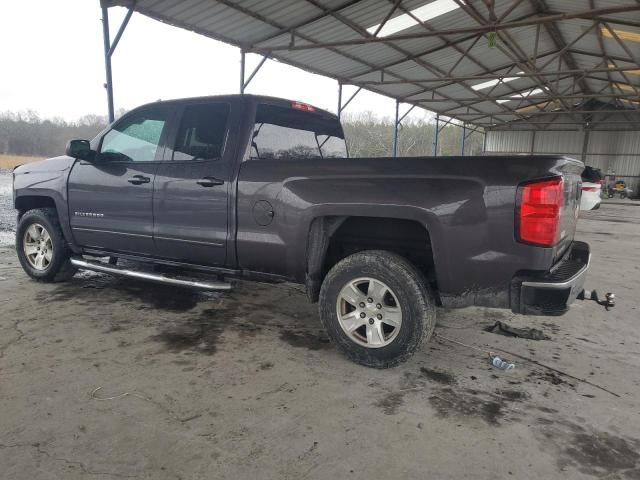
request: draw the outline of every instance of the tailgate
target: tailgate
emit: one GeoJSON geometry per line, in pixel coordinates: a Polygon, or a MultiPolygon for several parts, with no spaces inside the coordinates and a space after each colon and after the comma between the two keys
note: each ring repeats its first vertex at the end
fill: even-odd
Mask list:
{"type": "Polygon", "coordinates": [[[581,192],[581,173],[584,168],[584,164],[580,161],[568,158],[566,163],[560,165],[558,169],[562,176],[564,181],[564,201],[561,210],[559,230],[560,228],[560,240],[554,248],[554,263],[560,259],[568,250],[574,238],[578,217],[581,192]]]}

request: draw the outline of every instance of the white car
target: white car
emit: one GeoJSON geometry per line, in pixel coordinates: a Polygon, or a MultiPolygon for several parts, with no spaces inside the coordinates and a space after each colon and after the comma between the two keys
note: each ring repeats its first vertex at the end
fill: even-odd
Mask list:
{"type": "Polygon", "coordinates": [[[582,186],[582,193],[580,205],[580,210],[583,211],[593,210],[599,208],[601,203],[601,195],[602,185],[598,183],[587,182],[583,181],[582,186]]]}

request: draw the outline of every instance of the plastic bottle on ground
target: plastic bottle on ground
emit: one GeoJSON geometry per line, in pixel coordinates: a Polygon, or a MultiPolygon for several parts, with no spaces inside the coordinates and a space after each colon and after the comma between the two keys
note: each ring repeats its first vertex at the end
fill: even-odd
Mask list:
{"type": "Polygon", "coordinates": [[[499,357],[499,356],[496,355],[491,357],[491,361],[494,367],[504,370],[509,370],[515,368],[515,364],[512,363],[504,360],[499,357]]]}

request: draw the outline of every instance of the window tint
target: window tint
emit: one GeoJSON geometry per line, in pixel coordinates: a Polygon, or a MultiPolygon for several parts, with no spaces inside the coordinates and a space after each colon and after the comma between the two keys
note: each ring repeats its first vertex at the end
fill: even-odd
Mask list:
{"type": "Polygon", "coordinates": [[[258,105],[251,147],[251,157],[264,159],[313,158],[346,157],[346,146],[341,128],[338,119],[315,113],[270,105],[258,105]]]}
{"type": "Polygon", "coordinates": [[[128,116],[118,123],[103,137],[101,151],[104,156],[116,160],[124,160],[140,162],[155,160],[159,143],[165,127],[167,114],[165,109],[155,109],[139,112],[128,116]]]}
{"type": "Polygon", "coordinates": [[[174,151],[173,160],[179,160],[213,159],[221,157],[224,144],[229,108],[228,104],[200,104],[187,106],[184,111],[180,126],[174,151]]]}

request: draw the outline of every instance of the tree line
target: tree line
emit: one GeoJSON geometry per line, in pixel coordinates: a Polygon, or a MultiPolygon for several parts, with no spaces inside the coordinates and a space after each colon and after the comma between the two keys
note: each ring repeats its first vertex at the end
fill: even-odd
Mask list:
{"type": "Polygon", "coordinates": [[[95,115],[85,115],[73,123],[60,118],[42,119],[35,111],[15,112],[0,113],[0,154],[6,154],[49,157],[63,154],[68,140],[73,139],[91,139],[107,125],[106,117],[95,115]]]}
{"type": "MultiPolygon", "coordinates": [[[[74,122],[67,121],[61,118],[42,119],[35,111],[0,113],[0,154],[6,154],[49,157],[59,155],[64,152],[67,141],[71,139],[91,139],[107,126],[106,116],[94,115],[86,115],[74,122]]],[[[342,120],[350,156],[355,157],[383,157],[391,155],[393,136],[393,119],[380,117],[371,112],[345,115],[342,120]]],[[[398,140],[398,156],[430,156],[434,153],[435,122],[422,119],[405,119],[399,129],[398,140]]],[[[446,125],[440,129],[438,141],[438,155],[460,155],[463,129],[456,125],[446,125]]],[[[483,138],[481,133],[468,131],[465,143],[465,155],[471,155],[482,152],[483,138]]]]}
{"type": "MultiPolygon", "coordinates": [[[[342,122],[350,156],[357,157],[383,157],[390,156],[393,142],[393,120],[387,117],[381,118],[370,111],[358,114],[343,115],[342,122]]],[[[402,121],[398,131],[398,137],[397,156],[429,156],[434,155],[434,145],[436,125],[435,121],[408,118],[402,121]]],[[[443,126],[441,122],[438,137],[438,155],[460,155],[463,130],[461,126],[451,124],[443,126]]],[[[480,132],[474,132],[467,129],[465,137],[465,155],[473,155],[482,153],[484,137],[480,132]]]]}

